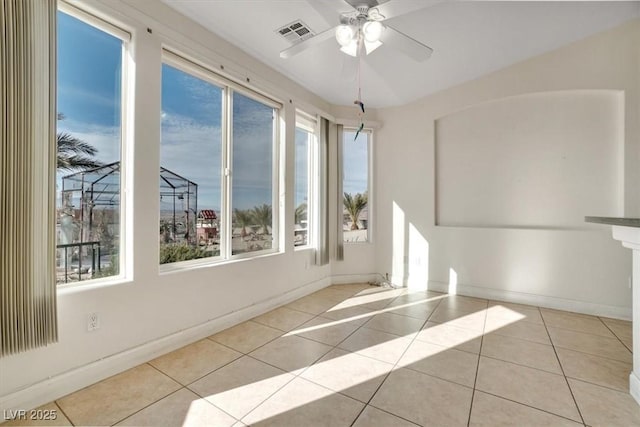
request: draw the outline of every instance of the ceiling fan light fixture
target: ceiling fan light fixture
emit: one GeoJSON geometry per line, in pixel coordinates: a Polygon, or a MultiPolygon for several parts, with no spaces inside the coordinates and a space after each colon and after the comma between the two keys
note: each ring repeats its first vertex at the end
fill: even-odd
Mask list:
{"type": "Polygon", "coordinates": [[[355,35],[354,29],[351,26],[342,24],[338,26],[335,33],[336,39],[341,46],[345,47],[349,45],[354,41],[355,35]]]}
{"type": "Polygon", "coordinates": [[[365,39],[364,42],[365,50],[367,55],[368,55],[383,44],[382,43],[381,41],[370,42],[365,39]]]}
{"type": "Polygon", "coordinates": [[[383,24],[378,21],[368,21],[363,25],[362,29],[365,41],[372,43],[378,42],[382,34],[384,28],[383,24]]]}
{"type": "Polygon", "coordinates": [[[346,54],[353,57],[357,57],[358,51],[358,42],[356,39],[352,39],[351,42],[346,45],[341,47],[340,50],[346,54]]]}

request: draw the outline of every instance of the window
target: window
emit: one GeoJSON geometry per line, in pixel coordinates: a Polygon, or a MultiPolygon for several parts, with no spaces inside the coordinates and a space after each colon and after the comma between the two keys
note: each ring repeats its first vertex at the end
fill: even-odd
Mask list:
{"type": "Polygon", "coordinates": [[[315,131],[316,123],[315,119],[301,112],[297,112],[296,122],[295,143],[295,148],[294,193],[294,244],[297,248],[312,244],[312,235],[313,225],[312,223],[314,206],[313,189],[314,156],[315,144],[315,131]]]}
{"type": "Polygon", "coordinates": [[[370,218],[369,201],[369,147],[372,133],[365,131],[359,133],[356,139],[356,130],[345,130],[343,136],[343,203],[344,207],[343,214],[343,238],[345,242],[365,242],[369,240],[369,222],[370,218]]]}
{"type": "Polygon", "coordinates": [[[164,63],[162,69],[162,97],[160,163],[160,218],[159,231],[161,264],[220,255],[221,230],[219,221],[222,203],[222,128],[223,88],[164,63]]]}
{"type": "Polygon", "coordinates": [[[273,108],[238,92],[233,91],[232,156],[233,160],[231,193],[233,213],[232,254],[251,252],[272,248],[274,221],[273,207],[274,203],[274,145],[276,113],[273,108]]]}
{"type": "Polygon", "coordinates": [[[160,182],[160,263],[165,264],[196,259],[216,257],[223,259],[243,254],[277,249],[277,202],[277,169],[276,152],[278,107],[275,103],[219,76],[166,51],[162,72],[162,121],[160,182]]]}
{"type": "MultiPolygon", "coordinates": [[[[57,209],[56,228],[57,243],[56,258],[57,280],[59,284],[119,275],[121,262],[121,173],[120,166],[122,149],[123,83],[125,40],[86,22],[73,14],[58,11],[57,70],[57,141],[58,145],[57,160],[56,205],[57,209]]],[[[79,11],[78,16],[85,16],[79,11]]]]}

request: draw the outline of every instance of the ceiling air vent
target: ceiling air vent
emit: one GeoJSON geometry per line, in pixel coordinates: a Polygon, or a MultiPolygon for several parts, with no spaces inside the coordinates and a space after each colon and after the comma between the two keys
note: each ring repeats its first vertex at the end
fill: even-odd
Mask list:
{"type": "Polygon", "coordinates": [[[305,40],[315,35],[307,25],[300,20],[297,20],[278,29],[275,31],[291,43],[296,44],[305,40]]]}

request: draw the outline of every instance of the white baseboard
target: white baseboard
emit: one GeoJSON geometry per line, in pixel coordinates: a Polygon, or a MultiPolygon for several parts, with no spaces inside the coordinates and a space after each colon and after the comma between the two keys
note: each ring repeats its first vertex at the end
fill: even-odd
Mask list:
{"type": "Polygon", "coordinates": [[[376,273],[372,273],[370,274],[349,274],[335,275],[331,276],[331,284],[339,284],[362,283],[367,283],[373,281],[379,281],[383,277],[376,273]]]}
{"type": "Polygon", "coordinates": [[[631,396],[635,399],[638,404],[640,405],[640,378],[632,371],[630,375],[630,392],[631,396]]]}
{"type": "MultiPolygon", "coordinates": [[[[631,320],[632,311],[630,307],[623,307],[592,303],[561,298],[557,297],[540,295],[482,287],[461,284],[457,283],[457,294],[462,295],[520,304],[532,305],[542,307],[578,313],[627,320],[631,320]]],[[[449,292],[449,285],[447,282],[429,281],[427,289],[447,293],[449,292]]]]}
{"type": "Polygon", "coordinates": [[[290,302],[328,286],[332,283],[331,278],[327,277],[310,283],[280,295],[224,315],[212,320],[110,356],[53,377],[7,395],[0,397],[0,412],[7,415],[10,411],[25,410],[35,408],[131,368],[235,325],[264,313],[272,309],[290,302]]]}

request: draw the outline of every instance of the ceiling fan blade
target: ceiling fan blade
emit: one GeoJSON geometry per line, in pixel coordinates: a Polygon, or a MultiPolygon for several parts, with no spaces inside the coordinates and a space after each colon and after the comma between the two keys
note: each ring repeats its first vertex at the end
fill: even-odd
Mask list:
{"type": "Polygon", "coordinates": [[[333,27],[308,39],[303,41],[288,48],[280,52],[280,57],[286,59],[298,54],[305,50],[317,45],[331,38],[335,38],[335,32],[337,28],[333,27]]]}
{"type": "Polygon", "coordinates": [[[307,3],[322,16],[327,23],[331,24],[335,24],[337,22],[338,18],[341,13],[350,12],[354,11],[350,7],[350,5],[343,0],[307,0],[307,3]]]}
{"type": "Polygon", "coordinates": [[[444,1],[445,0],[390,0],[375,7],[384,18],[384,19],[388,19],[403,15],[433,6],[444,1]]]}
{"type": "Polygon", "coordinates": [[[428,59],[433,52],[433,49],[387,25],[383,31],[380,39],[383,44],[395,49],[402,51],[410,57],[417,61],[424,61],[428,59]]]}

